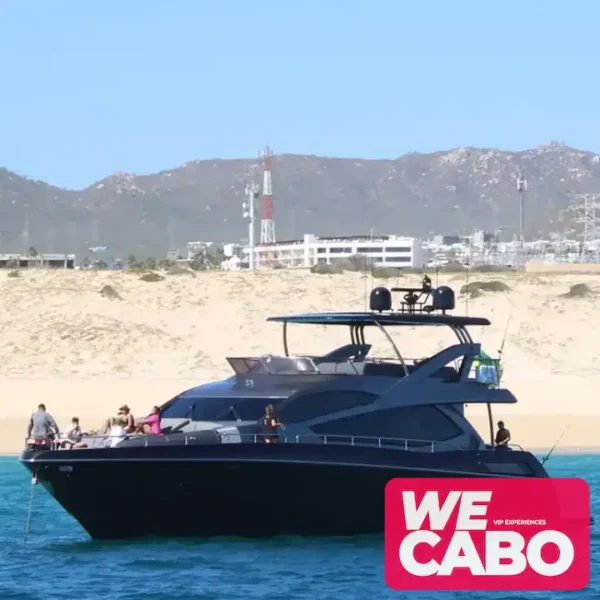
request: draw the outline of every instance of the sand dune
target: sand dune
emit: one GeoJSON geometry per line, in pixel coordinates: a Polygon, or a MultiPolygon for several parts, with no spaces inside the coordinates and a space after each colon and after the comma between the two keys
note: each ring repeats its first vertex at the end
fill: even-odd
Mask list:
{"type": "MultiPolygon", "coordinates": [[[[63,425],[76,413],[88,427],[95,426],[121,402],[129,403],[137,413],[146,413],[153,404],[164,402],[179,391],[211,379],[227,376],[231,371],[224,357],[282,352],[280,325],[265,322],[268,316],[298,312],[365,309],[367,292],[377,284],[394,285],[401,280],[373,280],[361,274],[314,275],[304,271],[278,271],[251,273],[206,273],[167,275],[158,282],[142,282],[139,273],[29,270],[14,278],[0,272],[0,356],[2,371],[0,408],[0,452],[17,452],[22,446],[25,422],[32,409],[42,400],[63,425]],[[107,285],[120,296],[114,300],[99,292],[107,285]]],[[[475,274],[470,281],[501,280],[511,288],[503,292],[482,292],[479,297],[468,299],[457,293],[457,314],[487,316],[492,326],[472,329],[472,334],[489,354],[496,356],[506,331],[503,384],[515,393],[521,402],[501,413],[523,446],[544,447],[552,445],[565,425],[572,424],[561,443],[561,447],[596,447],[600,422],[600,356],[597,330],[599,323],[600,275],[485,275],[475,274]],[[561,297],[577,283],[586,283],[593,292],[586,298],[561,297]]],[[[405,357],[422,357],[456,340],[448,328],[404,329],[393,335],[405,357]]],[[[347,340],[347,331],[315,326],[292,326],[289,334],[290,350],[296,353],[319,353],[347,340]]],[[[391,348],[381,333],[371,335],[377,355],[392,356],[391,348]]],[[[440,276],[439,283],[449,283],[458,291],[465,282],[463,274],[440,276]]],[[[483,413],[469,406],[469,413],[482,432],[488,431],[483,413]]],[[[418,276],[404,276],[401,283],[418,282],[418,276]]]]}

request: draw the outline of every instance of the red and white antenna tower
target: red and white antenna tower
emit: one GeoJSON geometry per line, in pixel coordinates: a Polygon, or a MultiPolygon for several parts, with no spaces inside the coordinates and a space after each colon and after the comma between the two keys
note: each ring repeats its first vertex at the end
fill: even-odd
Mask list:
{"type": "Polygon", "coordinates": [[[272,150],[267,146],[264,151],[263,156],[264,171],[263,188],[263,197],[261,221],[261,233],[260,244],[273,244],[276,242],[275,231],[275,223],[273,217],[273,202],[272,189],[271,168],[272,150]]]}

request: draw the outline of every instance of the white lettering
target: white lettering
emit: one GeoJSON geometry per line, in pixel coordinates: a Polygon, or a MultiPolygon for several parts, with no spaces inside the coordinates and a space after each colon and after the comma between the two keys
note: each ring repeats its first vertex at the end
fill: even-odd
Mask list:
{"type": "MultiPolygon", "coordinates": [[[[402,541],[399,548],[399,559],[405,570],[413,575],[421,577],[434,575],[449,576],[457,568],[469,569],[472,575],[513,576],[523,573],[528,566],[539,575],[551,577],[562,575],[573,565],[575,551],[571,540],[561,532],[553,530],[541,531],[534,535],[526,546],[524,537],[516,531],[486,531],[485,536],[485,566],[469,532],[473,530],[485,531],[489,520],[485,518],[492,496],[492,491],[452,491],[448,493],[442,506],[438,491],[427,491],[418,506],[416,500],[416,493],[412,491],[402,491],[406,529],[411,532],[402,541]],[[420,543],[435,547],[442,539],[434,531],[445,530],[458,504],[456,528],[440,564],[433,559],[425,563],[418,562],[415,558],[415,549],[420,543]],[[559,558],[553,563],[548,563],[541,557],[545,544],[555,544],[559,551],[559,558]],[[429,530],[420,529],[429,517],[429,530]]],[[[505,521],[496,519],[493,524],[545,525],[545,519],[510,519],[505,521]]]]}
{"type": "Polygon", "coordinates": [[[561,532],[553,530],[543,531],[534,535],[525,548],[525,538],[515,531],[486,531],[485,536],[485,566],[482,562],[470,533],[466,531],[456,531],[453,535],[440,565],[434,559],[426,563],[419,563],[414,556],[415,547],[422,542],[434,547],[441,541],[440,536],[431,530],[411,531],[403,540],[399,549],[399,559],[405,570],[416,576],[451,575],[455,568],[468,568],[473,575],[508,576],[518,575],[524,572],[528,565],[539,575],[550,577],[558,576],[566,572],[572,565],[574,558],[574,548],[570,539],[561,532]],[[546,563],[542,557],[542,550],[546,544],[555,544],[559,550],[559,557],[555,563],[546,563]]]}
{"type": "Polygon", "coordinates": [[[489,502],[491,501],[492,491],[466,491],[462,493],[456,528],[458,530],[485,530],[487,527],[487,519],[474,519],[473,517],[486,515],[489,502]],[[475,502],[481,502],[486,503],[476,505],[475,502]]]}
{"type": "Polygon", "coordinates": [[[430,491],[426,492],[419,506],[416,506],[416,496],[415,492],[409,491],[402,491],[405,521],[407,530],[415,531],[421,528],[426,517],[429,516],[431,530],[444,530],[453,511],[461,495],[461,492],[452,491],[448,495],[442,507],[440,507],[439,494],[437,491],[430,491]]]}
{"type": "Polygon", "coordinates": [[[564,533],[553,530],[547,530],[538,533],[532,537],[527,548],[527,560],[532,569],[541,575],[551,577],[557,576],[563,574],[572,565],[574,558],[574,548],[572,542],[564,533]],[[542,550],[545,545],[551,543],[555,544],[559,550],[559,559],[554,563],[546,563],[542,557],[542,550]]]}
{"type": "Polygon", "coordinates": [[[485,575],[486,571],[482,563],[469,532],[467,531],[457,531],[453,536],[445,554],[437,574],[443,576],[451,575],[455,568],[466,568],[470,570],[473,575],[485,575]]]}
{"type": "Polygon", "coordinates": [[[419,543],[424,543],[434,547],[441,539],[437,534],[432,531],[423,530],[421,531],[414,531],[410,533],[402,540],[399,550],[399,556],[400,562],[406,571],[413,575],[421,577],[435,575],[441,566],[433,559],[427,563],[421,563],[415,560],[414,553],[415,548],[419,543]]]}
{"type": "Polygon", "coordinates": [[[486,565],[485,570],[487,575],[500,575],[504,576],[517,575],[521,574],[525,569],[527,565],[526,559],[523,553],[525,542],[523,536],[513,531],[490,531],[486,533],[485,548],[486,565]],[[501,559],[510,560],[509,564],[505,563],[501,563],[501,559]],[[502,543],[508,544],[508,546],[501,547],[502,543]]]}

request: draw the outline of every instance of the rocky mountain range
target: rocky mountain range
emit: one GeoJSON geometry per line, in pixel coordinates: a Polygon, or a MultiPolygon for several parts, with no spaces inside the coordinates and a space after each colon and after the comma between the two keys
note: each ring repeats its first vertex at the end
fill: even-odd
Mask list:
{"type": "MultiPolygon", "coordinates": [[[[461,148],[425,154],[412,153],[391,160],[371,160],[276,154],[273,158],[273,188],[277,239],[296,238],[307,232],[319,235],[400,234],[424,236],[434,233],[470,232],[475,228],[501,232],[509,238],[519,229],[519,197],[516,182],[520,168],[527,181],[525,217],[525,232],[528,237],[566,231],[572,226],[572,213],[566,210],[576,193],[600,192],[600,156],[553,142],[529,150],[516,152],[477,148],[461,148]]],[[[169,248],[185,246],[186,241],[237,241],[247,236],[247,224],[242,218],[245,185],[253,178],[261,184],[261,174],[254,160],[195,160],[179,167],[148,175],[117,173],[82,190],[63,189],[0,169],[0,252],[23,251],[33,245],[39,252],[76,252],[79,258],[89,254],[88,247],[107,246],[109,255],[164,256],[169,248]]]]}

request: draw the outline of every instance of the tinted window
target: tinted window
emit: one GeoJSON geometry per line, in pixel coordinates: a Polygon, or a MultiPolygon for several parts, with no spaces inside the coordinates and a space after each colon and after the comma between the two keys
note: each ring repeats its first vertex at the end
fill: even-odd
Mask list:
{"type": "Polygon", "coordinates": [[[220,420],[237,420],[238,418],[244,421],[260,420],[264,415],[266,406],[270,404],[276,407],[281,403],[281,399],[249,398],[243,399],[231,399],[229,402],[226,415],[220,416],[220,420]]]}
{"type": "Polygon", "coordinates": [[[449,418],[434,406],[422,406],[420,407],[410,407],[396,408],[343,418],[315,425],[310,428],[318,434],[343,435],[374,437],[385,437],[406,439],[444,441],[452,438],[462,433],[461,429],[449,418]]]}
{"type": "Polygon", "coordinates": [[[161,418],[183,418],[197,420],[211,420],[215,419],[217,415],[224,412],[231,403],[231,399],[220,397],[182,397],[174,400],[171,404],[161,411],[161,418]]]}
{"type": "Polygon", "coordinates": [[[185,397],[173,399],[161,412],[161,418],[184,418],[202,421],[213,420],[229,421],[238,419],[245,420],[257,420],[262,417],[268,404],[276,405],[281,401],[262,398],[202,397],[185,397]]]}
{"type": "Polygon", "coordinates": [[[161,408],[161,418],[191,418],[192,409],[197,399],[195,398],[182,398],[176,397],[161,408]]]}
{"type": "Polygon", "coordinates": [[[377,396],[359,391],[336,391],[334,392],[324,392],[296,397],[291,399],[282,406],[278,415],[282,422],[292,423],[304,421],[316,418],[343,410],[350,409],[360,406],[366,405],[374,402],[377,396]]]}

